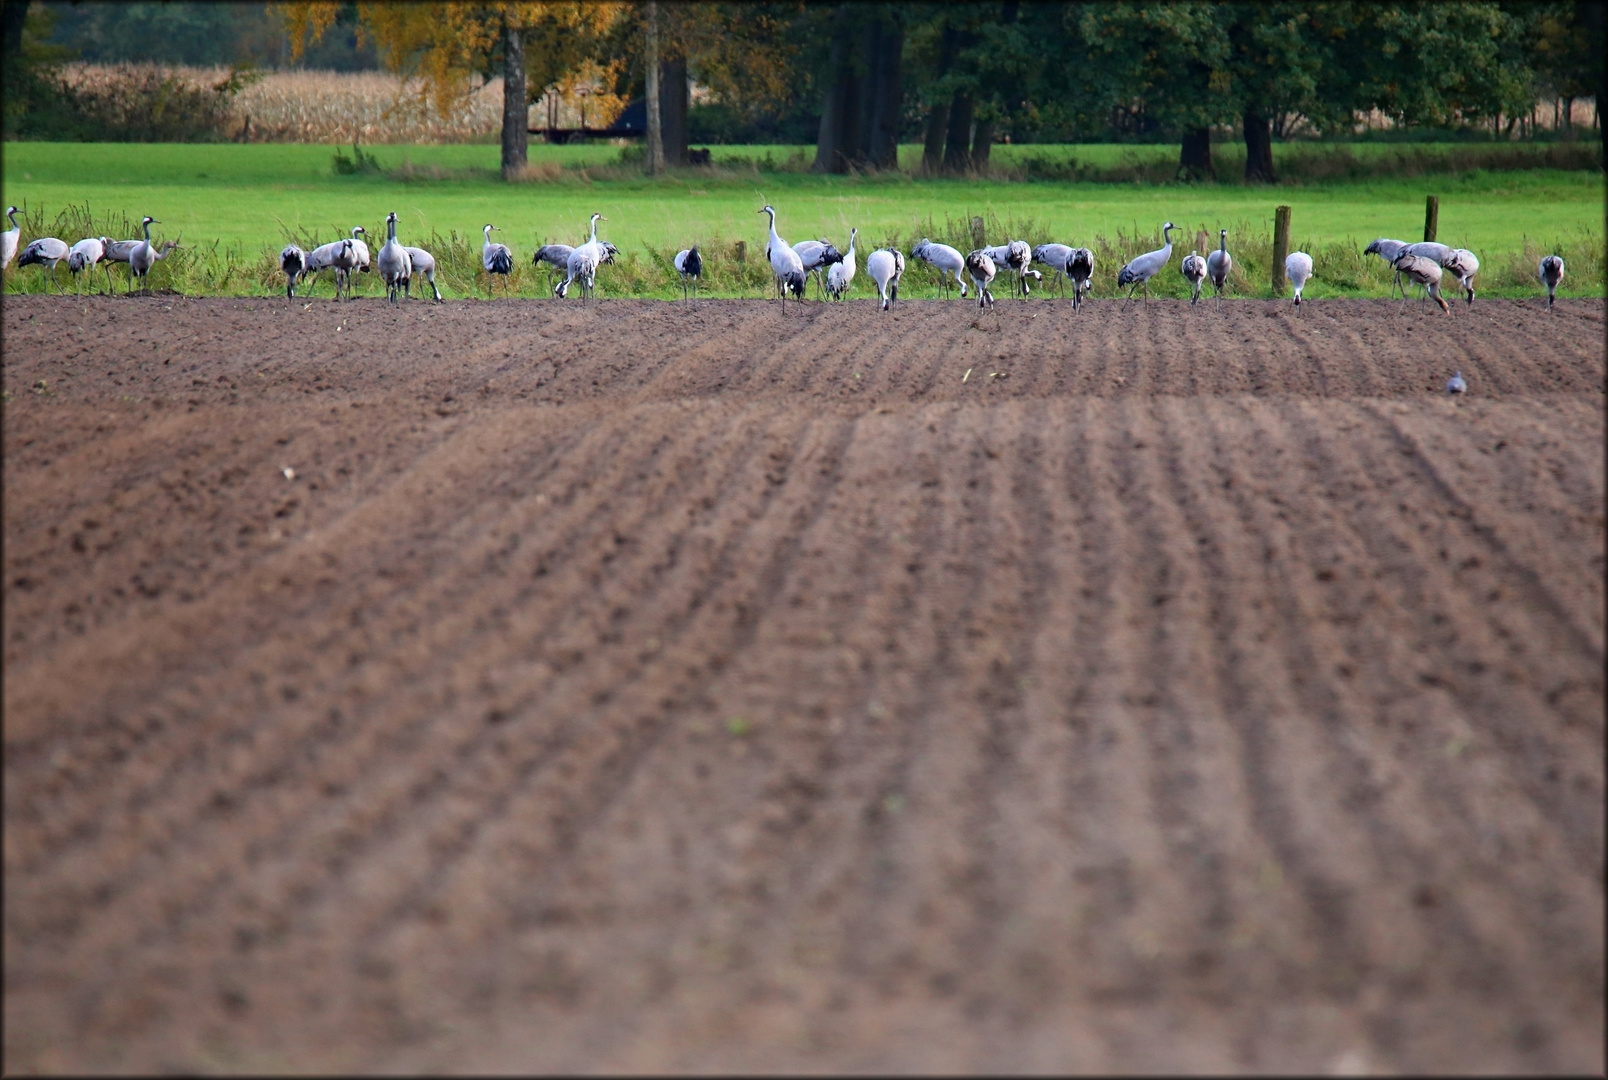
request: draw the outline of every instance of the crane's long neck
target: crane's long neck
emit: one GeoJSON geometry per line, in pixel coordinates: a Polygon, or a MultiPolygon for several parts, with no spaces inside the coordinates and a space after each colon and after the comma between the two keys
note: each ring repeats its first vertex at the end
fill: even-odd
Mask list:
{"type": "Polygon", "coordinates": [[[144,241],[146,246],[150,247],[150,237],[149,233],[150,225],[150,221],[142,222],[143,228],[144,241]]]}
{"type": "Polygon", "coordinates": [[[1226,254],[1226,233],[1220,233],[1220,251],[1226,254]]]}
{"type": "Polygon", "coordinates": [[[857,230],[851,230],[851,240],[846,254],[849,256],[853,255],[855,251],[855,243],[857,235],[857,230]]]}
{"type": "Polygon", "coordinates": [[[21,227],[16,223],[14,214],[17,212],[14,208],[9,210],[6,215],[12,226],[12,230],[17,230],[21,227]]]}
{"type": "Polygon", "coordinates": [[[1164,249],[1171,249],[1170,232],[1171,226],[1166,226],[1164,229],[1164,249]]]}
{"type": "Polygon", "coordinates": [[[387,222],[387,234],[388,242],[394,242],[396,239],[396,223],[393,219],[387,222]]]}
{"type": "Polygon", "coordinates": [[[594,214],[592,217],[590,227],[590,235],[589,242],[594,244],[597,240],[597,226],[600,215],[594,214]]]}

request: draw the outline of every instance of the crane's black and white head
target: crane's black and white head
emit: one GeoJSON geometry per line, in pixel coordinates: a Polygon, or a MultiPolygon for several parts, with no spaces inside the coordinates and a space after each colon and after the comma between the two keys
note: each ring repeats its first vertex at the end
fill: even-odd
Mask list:
{"type": "Polygon", "coordinates": [[[14,219],[14,215],[20,212],[18,207],[14,206],[8,206],[8,207],[5,213],[7,218],[11,221],[13,228],[18,228],[17,224],[14,219]]]}
{"type": "Polygon", "coordinates": [[[762,213],[770,215],[772,222],[774,222],[775,212],[773,207],[767,204],[756,213],[762,213]]]}
{"type": "Polygon", "coordinates": [[[396,212],[390,212],[387,216],[386,220],[388,225],[396,223],[398,219],[396,212]]]}
{"type": "Polygon", "coordinates": [[[160,223],[160,221],[150,216],[145,216],[142,220],[142,226],[146,226],[153,224],[160,223]]]}

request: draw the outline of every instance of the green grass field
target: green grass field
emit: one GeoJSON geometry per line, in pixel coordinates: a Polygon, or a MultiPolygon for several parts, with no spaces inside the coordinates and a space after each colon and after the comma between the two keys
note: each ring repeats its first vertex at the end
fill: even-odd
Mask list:
{"type": "MultiPolygon", "coordinates": [[[[1229,227],[1231,246],[1245,270],[1239,291],[1266,296],[1274,207],[1292,205],[1292,245],[1314,254],[1318,273],[1307,295],[1385,295],[1389,278],[1382,263],[1359,252],[1375,236],[1421,237],[1425,194],[1441,198],[1439,239],[1479,253],[1485,295],[1533,295],[1534,263],[1544,251],[1561,251],[1570,264],[1569,294],[1602,294],[1604,177],[1596,171],[1480,171],[1257,188],[1239,184],[1092,183],[1040,180],[915,179],[907,174],[825,177],[802,171],[812,150],[798,147],[716,147],[713,170],[689,170],[649,182],[608,145],[532,148],[533,180],[509,185],[496,178],[497,147],[468,145],[363,148],[378,160],[380,173],[340,175],[331,167],[336,148],[304,145],[11,143],[5,147],[4,198],[28,212],[24,243],[42,229],[70,242],[96,232],[131,236],[146,212],[162,220],[157,237],[182,237],[184,247],[153,273],[153,285],[190,292],[267,293],[274,291],[275,253],[289,240],[323,243],[362,223],[377,249],[388,210],[399,212],[402,239],[436,251],[448,295],[485,294],[477,275],[480,225],[495,222],[522,268],[512,283],[517,292],[540,295],[547,276],[529,268],[530,255],[541,241],[578,242],[594,209],[608,215],[600,233],[622,248],[623,260],[600,275],[599,295],[670,295],[675,280],[664,259],[695,240],[707,255],[709,291],[716,295],[765,295],[763,203],[777,206],[779,232],[791,241],[824,236],[845,247],[851,225],[860,229],[860,250],[895,242],[905,249],[924,234],[966,247],[970,218],[984,217],[990,244],[1013,238],[1088,244],[1099,256],[1096,295],[1112,294],[1116,269],[1126,257],[1159,245],[1159,224],[1170,219],[1187,230],[1174,244],[1179,258],[1200,231],[1229,227]],[[734,246],[740,239],[749,245],[746,264],[736,263],[734,246]]],[[[1000,163],[1055,156],[1108,164],[1174,156],[1172,147],[1001,147],[995,151],[1000,163]]],[[[40,274],[11,269],[6,288],[39,291],[40,274]]],[[[1162,294],[1181,293],[1182,279],[1157,281],[1162,294]]],[[[920,292],[924,269],[914,267],[907,292],[920,292]]],[[[1359,156],[1385,152],[1378,144],[1361,144],[1359,156]]],[[[904,147],[900,158],[919,159],[919,147],[904,147]]]]}

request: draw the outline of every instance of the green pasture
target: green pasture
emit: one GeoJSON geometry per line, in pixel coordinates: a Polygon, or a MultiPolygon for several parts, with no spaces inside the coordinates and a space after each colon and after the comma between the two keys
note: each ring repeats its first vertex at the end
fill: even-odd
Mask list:
{"type": "MultiPolygon", "coordinates": [[[[531,146],[531,179],[509,185],[496,176],[498,147],[479,145],[365,147],[379,171],[342,175],[333,168],[334,147],[308,145],[11,143],[5,146],[3,196],[26,211],[23,242],[43,232],[72,242],[86,234],[135,235],[142,214],[160,218],[155,236],[182,239],[183,246],[153,274],[152,285],[202,293],[273,293],[277,250],[292,238],[304,246],[337,238],[362,223],[377,250],[388,210],[399,213],[402,240],[435,250],[448,296],[485,294],[478,258],[481,224],[493,222],[516,255],[515,292],[542,295],[548,276],[529,267],[530,255],[542,241],[579,242],[593,210],[608,215],[600,233],[621,248],[622,260],[599,274],[599,295],[669,295],[680,288],[665,259],[695,240],[704,252],[713,295],[766,295],[764,202],[777,206],[779,232],[790,241],[825,236],[844,248],[851,225],[860,229],[860,252],[891,242],[905,248],[925,234],[967,248],[972,217],[984,218],[990,244],[1010,238],[1085,244],[1098,253],[1096,295],[1113,295],[1115,272],[1125,258],[1159,245],[1159,226],[1168,219],[1185,228],[1173,238],[1180,258],[1199,234],[1225,227],[1243,271],[1238,292],[1266,296],[1274,207],[1292,206],[1292,246],[1313,253],[1318,271],[1307,295],[1385,295],[1390,283],[1384,265],[1359,252],[1374,237],[1421,238],[1425,194],[1441,199],[1439,240],[1474,250],[1481,258],[1484,295],[1534,295],[1534,264],[1542,253],[1558,250],[1569,262],[1568,294],[1603,294],[1604,175],[1592,170],[1468,171],[1263,188],[1233,183],[1092,183],[1049,180],[919,179],[904,173],[829,178],[807,172],[808,147],[715,147],[713,169],[683,170],[650,182],[611,145],[531,146]],[[736,241],[747,243],[746,262],[738,262],[736,241]]],[[[997,147],[996,163],[1056,156],[1109,163],[1175,155],[1173,147],[997,147]]],[[[5,288],[38,291],[41,275],[11,268],[5,288]]],[[[1157,292],[1177,295],[1184,284],[1174,273],[1157,280],[1157,292]]],[[[905,291],[923,296],[928,277],[914,266],[905,291]]],[[[1357,144],[1358,155],[1383,153],[1380,144],[1357,144]]],[[[901,160],[920,158],[914,146],[901,148],[901,160]]]]}

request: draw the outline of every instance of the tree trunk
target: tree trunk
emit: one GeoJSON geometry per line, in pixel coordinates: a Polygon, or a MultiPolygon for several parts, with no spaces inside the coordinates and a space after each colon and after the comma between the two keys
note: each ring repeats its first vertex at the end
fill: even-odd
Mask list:
{"type": "MultiPolygon", "coordinates": [[[[940,172],[944,161],[944,148],[951,108],[951,98],[947,97],[930,105],[924,143],[922,169],[928,175],[940,172]]],[[[939,79],[947,75],[953,64],[958,42],[958,36],[954,26],[946,21],[940,43],[939,61],[936,74],[939,79]]]]}
{"type": "Polygon", "coordinates": [[[528,130],[528,104],[526,94],[526,73],[521,29],[505,22],[503,39],[504,57],[504,103],[501,139],[501,169],[504,179],[512,179],[527,164],[528,130]]]}
{"type": "Polygon", "coordinates": [[[944,146],[951,106],[949,101],[945,100],[934,104],[930,107],[927,121],[922,164],[923,171],[928,174],[936,174],[942,170],[944,157],[944,146]]]}
{"type": "Polygon", "coordinates": [[[977,122],[972,142],[970,157],[970,168],[980,174],[988,169],[997,124],[996,120],[991,117],[977,122]]]}
{"type": "Polygon", "coordinates": [[[969,144],[971,140],[974,103],[969,93],[962,91],[956,93],[950,110],[947,142],[944,165],[947,170],[964,173],[970,166],[969,144]]]}
{"type": "Polygon", "coordinates": [[[661,62],[660,94],[662,135],[664,158],[668,165],[685,166],[688,162],[689,136],[688,116],[689,108],[688,66],[685,56],[661,62]]]}
{"type": "Polygon", "coordinates": [[[816,158],[813,167],[814,171],[831,173],[844,171],[842,149],[843,80],[842,73],[847,58],[848,42],[842,27],[843,11],[839,8],[838,29],[834,35],[827,62],[816,158]]]}
{"type": "Polygon", "coordinates": [[[665,170],[660,93],[660,66],[658,34],[657,0],[648,0],[645,6],[646,36],[645,58],[647,133],[646,166],[649,175],[658,176],[665,170]]]}
{"type": "Polygon", "coordinates": [[[1564,99],[1564,106],[1562,114],[1563,126],[1563,138],[1567,141],[1574,141],[1576,137],[1572,116],[1574,98],[1571,96],[1564,99]]]}
{"type": "Polygon", "coordinates": [[[1180,160],[1180,174],[1183,178],[1191,180],[1205,180],[1216,179],[1212,156],[1209,127],[1202,127],[1185,131],[1183,136],[1180,160]]]}
{"type": "Polygon", "coordinates": [[[29,4],[26,0],[6,0],[0,13],[0,23],[3,27],[3,56],[5,67],[9,70],[20,55],[25,22],[29,4]]]}
{"type": "Polygon", "coordinates": [[[1247,182],[1275,183],[1276,179],[1272,157],[1270,124],[1257,107],[1247,107],[1243,114],[1244,137],[1247,154],[1246,158],[1245,177],[1247,182]]]}
{"type": "Polygon", "coordinates": [[[895,12],[878,22],[875,34],[868,38],[867,64],[868,71],[862,83],[864,100],[867,104],[861,142],[863,161],[867,166],[877,168],[896,168],[898,139],[902,116],[902,74],[901,69],[904,29],[901,17],[895,12]]]}

